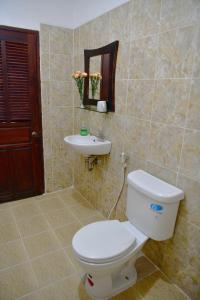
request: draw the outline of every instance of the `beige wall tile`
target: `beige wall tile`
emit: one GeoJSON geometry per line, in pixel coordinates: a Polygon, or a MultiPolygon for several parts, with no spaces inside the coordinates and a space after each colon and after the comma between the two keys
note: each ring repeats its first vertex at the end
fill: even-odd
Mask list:
{"type": "Polygon", "coordinates": [[[41,54],[40,58],[41,72],[41,80],[44,81],[48,81],[50,78],[50,67],[49,54],[43,53],[45,54],[41,54]]]}
{"type": "Polygon", "coordinates": [[[187,0],[162,0],[161,17],[161,29],[163,30],[167,30],[171,28],[189,25],[198,21],[200,13],[200,5],[199,1],[187,0]]]}
{"type": "Polygon", "coordinates": [[[51,104],[53,107],[56,106],[73,106],[73,84],[75,84],[71,81],[51,81],[50,84],[50,94],[51,104]]]}
{"type": "Polygon", "coordinates": [[[160,16],[161,0],[137,0],[132,2],[132,39],[136,39],[141,37],[146,36],[157,33],[159,32],[160,20],[160,16]]]}
{"type": "Polygon", "coordinates": [[[181,201],[180,206],[180,212],[181,216],[184,216],[187,221],[200,227],[200,217],[199,219],[200,211],[200,203],[199,199],[200,191],[200,183],[182,175],[178,176],[177,186],[181,188],[184,192],[185,196],[183,201],[181,201]]]}
{"type": "Polygon", "coordinates": [[[50,32],[49,41],[50,53],[53,54],[62,54],[72,56],[73,54],[73,32],[72,30],[59,27],[52,26],[50,32]]]}
{"type": "Polygon", "coordinates": [[[109,27],[110,33],[110,40],[112,41],[119,40],[122,42],[120,43],[125,43],[129,42],[130,38],[129,36],[130,28],[130,2],[120,6],[113,10],[109,13],[110,21],[110,29],[109,27]]]}
{"type": "Polygon", "coordinates": [[[173,185],[176,185],[177,172],[173,171],[169,169],[167,169],[157,165],[156,164],[149,161],[147,161],[146,166],[146,171],[152,174],[152,175],[157,177],[173,185]]]}
{"type": "Polygon", "coordinates": [[[189,111],[188,111],[186,127],[194,129],[199,129],[200,131],[200,105],[199,101],[200,95],[200,79],[194,79],[192,83],[190,96],[189,103],[189,111]]]}
{"type": "Polygon", "coordinates": [[[186,116],[187,110],[190,87],[190,80],[158,80],[156,83],[156,87],[155,96],[153,100],[152,119],[154,121],[165,123],[176,126],[184,127],[185,123],[186,116]]]}
{"type": "Polygon", "coordinates": [[[154,97],[155,88],[155,84],[154,80],[129,80],[128,83],[128,89],[127,110],[127,114],[138,118],[150,120],[151,118],[152,103],[155,96],[154,97]]]}
{"type": "Polygon", "coordinates": [[[185,132],[181,158],[180,167],[180,172],[186,175],[194,178],[200,181],[200,131],[192,130],[186,130],[185,132]]]}
{"type": "Polygon", "coordinates": [[[138,158],[145,159],[147,158],[147,155],[149,151],[149,147],[150,139],[149,141],[150,135],[150,122],[148,121],[137,119],[131,116],[127,116],[126,129],[126,146],[131,152],[136,154],[138,158]]]}
{"type": "Polygon", "coordinates": [[[195,37],[195,30],[194,26],[189,26],[191,27],[186,27],[160,34],[159,39],[159,50],[158,54],[156,74],[157,78],[181,78],[190,77],[192,74],[193,60],[194,54],[193,41],[195,37]]]}
{"type": "Polygon", "coordinates": [[[154,79],[155,73],[156,60],[158,43],[158,39],[157,35],[154,35],[149,37],[132,41],[131,46],[130,54],[129,73],[129,79],[154,79]]]}
{"type": "Polygon", "coordinates": [[[166,167],[172,170],[177,170],[179,163],[180,159],[181,149],[183,138],[183,129],[177,127],[165,125],[161,123],[153,123],[153,121],[151,125],[150,146],[150,151],[148,155],[149,160],[158,164],[161,166],[166,167]]]}

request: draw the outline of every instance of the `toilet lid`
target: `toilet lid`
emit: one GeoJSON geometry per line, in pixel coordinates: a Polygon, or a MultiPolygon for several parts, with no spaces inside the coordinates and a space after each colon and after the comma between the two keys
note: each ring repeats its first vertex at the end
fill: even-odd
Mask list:
{"type": "Polygon", "coordinates": [[[135,245],[135,241],[136,239],[132,233],[121,224],[124,224],[116,220],[111,221],[101,221],[89,224],[78,231],[73,238],[72,243],[73,248],[76,254],[82,259],[86,261],[98,263],[99,262],[103,262],[111,260],[120,256],[126,252],[130,251],[135,245]]]}

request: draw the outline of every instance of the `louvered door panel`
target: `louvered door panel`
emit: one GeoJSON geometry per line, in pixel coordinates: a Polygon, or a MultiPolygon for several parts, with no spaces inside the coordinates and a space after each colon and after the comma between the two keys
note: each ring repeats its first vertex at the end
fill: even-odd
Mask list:
{"type": "Polygon", "coordinates": [[[3,76],[3,58],[2,47],[2,43],[0,40],[0,121],[5,121],[6,119],[6,103],[5,99],[4,86],[3,81],[4,83],[3,76]]]}
{"type": "Polygon", "coordinates": [[[31,111],[30,94],[29,66],[28,45],[24,43],[6,42],[6,50],[7,72],[7,77],[8,99],[8,112],[9,120],[12,121],[31,120],[31,111]]]}
{"type": "Polygon", "coordinates": [[[41,194],[44,190],[43,158],[42,139],[41,117],[40,104],[40,89],[38,43],[38,32],[29,30],[0,26],[0,202],[15,200],[41,194]]]}

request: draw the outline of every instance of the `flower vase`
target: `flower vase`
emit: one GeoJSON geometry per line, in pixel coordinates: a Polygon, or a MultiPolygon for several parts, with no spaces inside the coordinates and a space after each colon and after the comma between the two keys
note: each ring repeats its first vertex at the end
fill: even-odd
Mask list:
{"type": "Polygon", "coordinates": [[[85,107],[83,103],[83,97],[80,96],[80,108],[83,108],[81,109],[85,108],[85,107]]]}

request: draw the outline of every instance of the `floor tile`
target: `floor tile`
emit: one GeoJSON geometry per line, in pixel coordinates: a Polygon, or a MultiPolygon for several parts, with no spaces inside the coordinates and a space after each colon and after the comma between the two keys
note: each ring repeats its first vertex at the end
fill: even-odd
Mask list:
{"type": "Polygon", "coordinates": [[[139,257],[136,261],[135,265],[137,272],[137,276],[138,280],[140,280],[145,277],[151,274],[156,271],[157,271],[156,267],[144,256],[139,257]]]}
{"type": "Polygon", "coordinates": [[[61,247],[59,243],[52,233],[50,231],[46,231],[36,235],[26,238],[23,240],[27,251],[30,258],[33,258],[44,254],[47,252],[55,250],[61,247]]]}
{"type": "Polygon", "coordinates": [[[60,209],[64,209],[65,207],[65,206],[62,200],[57,197],[55,193],[53,193],[48,196],[44,197],[38,204],[40,208],[41,208],[44,213],[45,213],[52,210],[60,209]]]}
{"type": "Polygon", "coordinates": [[[20,236],[15,223],[13,221],[12,223],[2,224],[0,227],[0,244],[3,243],[14,240],[18,239],[20,236]]]}
{"type": "Polygon", "coordinates": [[[96,215],[90,216],[86,218],[81,219],[80,222],[83,226],[87,225],[91,223],[105,220],[105,217],[99,213],[94,214],[96,215]]]}
{"type": "Polygon", "coordinates": [[[68,190],[64,190],[58,193],[58,196],[63,200],[65,204],[69,206],[79,204],[86,202],[88,202],[85,199],[80,193],[73,189],[66,189],[68,190]]]}
{"type": "Polygon", "coordinates": [[[65,254],[63,250],[60,250],[53,253],[48,254],[38,258],[32,261],[32,265],[40,286],[43,286],[55,280],[57,280],[67,276],[73,274],[75,270],[74,270],[73,266],[65,254]]]}
{"type": "Polygon", "coordinates": [[[14,221],[13,216],[10,209],[4,209],[0,210],[0,226],[3,224],[12,223],[14,221]]]}
{"type": "Polygon", "coordinates": [[[68,247],[64,249],[64,250],[72,263],[74,266],[76,270],[79,274],[83,274],[84,272],[77,260],[75,258],[72,247],[68,247]]]}
{"type": "Polygon", "coordinates": [[[33,291],[36,287],[37,289],[37,285],[33,272],[29,263],[25,263],[8,269],[4,271],[0,271],[0,299],[5,300],[13,300],[27,293],[33,291]]]}
{"type": "Polygon", "coordinates": [[[81,226],[78,222],[74,222],[74,223],[61,227],[55,230],[55,232],[58,238],[61,242],[64,248],[65,247],[71,246],[72,242],[72,239],[75,233],[79,230],[81,226]]]}
{"type": "Polygon", "coordinates": [[[160,271],[158,271],[149,276],[142,280],[137,283],[137,289],[143,297],[142,299],[147,300],[160,300],[162,296],[162,300],[167,300],[171,299],[176,300],[188,300],[188,297],[184,294],[174,285],[168,282],[168,280],[164,277],[160,271]]]}
{"type": "Polygon", "coordinates": [[[27,219],[21,219],[17,221],[18,226],[22,237],[25,237],[39,233],[48,229],[48,224],[43,215],[37,215],[27,219]]]}
{"type": "Polygon", "coordinates": [[[77,205],[74,205],[69,208],[73,213],[79,220],[83,220],[94,215],[98,213],[98,211],[97,211],[89,204],[85,202],[83,203],[81,203],[77,205]]]}
{"type": "Polygon", "coordinates": [[[27,260],[27,256],[23,245],[20,239],[15,241],[6,243],[4,244],[0,244],[0,269],[4,268],[17,264],[21,263],[26,260],[27,260]]]}
{"type": "Polygon", "coordinates": [[[32,216],[37,215],[41,212],[40,211],[36,204],[28,202],[29,203],[25,203],[15,206],[12,207],[12,210],[17,221],[21,219],[30,219],[32,216]]]}
{"type": "Polygon", "coordinates": [[[76,221],[76,220],[70,211],[66,208],[65,209],[53,210],[49,211],[46,215],[46,217],[50,225],[54,228],[56,227],[65,225],[73,222],[76,221]]]}

